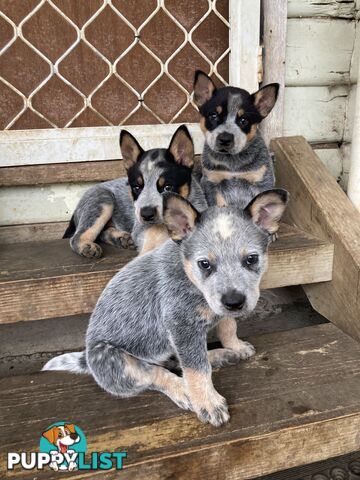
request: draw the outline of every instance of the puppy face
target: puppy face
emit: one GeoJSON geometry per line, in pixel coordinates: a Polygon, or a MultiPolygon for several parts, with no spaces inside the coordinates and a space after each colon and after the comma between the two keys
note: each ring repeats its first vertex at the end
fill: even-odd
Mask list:
{"type": "Polygon", "coordinates": [[[180,243],[183,256],[184,269],[189,279],[200,290],[212,311],[219,316],[228,315],[238,317],[246,315],[255,308],[259,297],[259,288],[261,279],[267,267],[267,251],[270,233],[274,233],[278,227],[278,223],[287,203],[287,193],[283,190],[270,190],[259,195],[243,210],[234,207],[211,207],[200,215],[187,201],[175,196],[166,197],[165,201],[164,220],[172,239],[180,243]]]}
{"type": "Polygon", "coordinates": [[[61,453],[66,452],[69,446],[79,442],[81,437],[76,433],[75,428],[73,424],[66,424],[63,426],[56,426],[44,432],[43,431],[43,436],[51,443],[56,446],[61,453]]]}
{"type": "Polygon", "coordinates": [[[233,87],[216,88],[211,79],[203,72],[197,71],[195,76],[194,91],[194,99],[202,116],[200,124],[207,143],[214,152],[224,154],[235,155],[241,152],[256,135],[257,125],[269,114],[276,102],[279,86],[278,84],[271,84],[262,88],[257,92],[251,95],[245,90],[233,87]]]}
{"type": "Polygon", "coordinates": [[[127,171],[129,185],[134,202],[136,219],[142,224],[157,224],[162,222],[163,216],[163,204],[162,195],[166,192],[174,192],[186,199],[190,192],[192,171],[194,159],[194,149],[192,140],[186,127],[181,125],[172,138],[168,149],[155,149],[143,151],[134,138],[126,131],[121,132],[120,144],[127,171]]]}

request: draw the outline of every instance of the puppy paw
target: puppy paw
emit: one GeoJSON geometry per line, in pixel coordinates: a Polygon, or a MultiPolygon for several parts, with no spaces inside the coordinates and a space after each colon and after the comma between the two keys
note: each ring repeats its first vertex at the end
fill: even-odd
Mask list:
{"type": "Polygon", "coordinates": [[[229,421],[230,417],[227,404],[225,398],[217,394],[217,400],[212,404],[202,407],[197,413],[199,420],[204,423],[209,423],[214,426],[218,427],[225,424],[229,421]]]}
{"type": "Polygon", "coordinates": [[[217,369],[224,366],[229,365],[234,365],[238,363],[242,360],[241,356],[235,351],[228,348],[221,348],[208,351],[208,358],[211,365],[213,369],[217,369]]]}
{"type": "Polygon", "coordinates": [[[102,255],[102,249],[98,244],[91,242],[87,243],[86,243],[81,246],[80,254],[85,257],[88,258],[100,258],[102,255]]]}
{"type": "Polygon", "coordinates": [[[122,247],[123,248],[131,249],[135,249],[135,245],[130,233],[126,232],[120,232],[121,234],[117,236],[116,241],[117,245],[122,247]]]}
{"type": "Polygon", "coordinates": [[[241,360],[246,360],[250,358],[255,355],[256,351],[254,347],[251,343],[245,341],[239,340],[239,342],[236,348],[235,353],[239,356],[241,360]]]}

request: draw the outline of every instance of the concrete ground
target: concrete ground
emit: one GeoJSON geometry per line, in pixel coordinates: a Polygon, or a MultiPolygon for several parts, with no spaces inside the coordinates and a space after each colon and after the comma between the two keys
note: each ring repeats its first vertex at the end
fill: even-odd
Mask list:
{"type": "MultiPolygon", "coordinates": [[[[89,316],[84,314],[78,316],[49,319],[38,321],[19,322],[14,324],[0,325],[0,376],[17,375],[39,371],[48,359],[61,353],[84,349],[84,339],[89,316]]],[[[313,311],[300,287],[291,287],[264,291],[256,309],[249,318],[239,324],[238,335],[242,337],[303,327],[324,322],[325,319],[313,311]]],[[[209,342],[215,341],[214,334],[209,334],[209,342]]]]}

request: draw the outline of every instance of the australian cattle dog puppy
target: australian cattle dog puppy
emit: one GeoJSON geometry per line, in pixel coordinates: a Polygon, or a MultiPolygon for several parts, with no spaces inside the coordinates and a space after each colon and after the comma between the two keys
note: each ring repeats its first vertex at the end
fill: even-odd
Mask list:
{"type": "Polygon", "coordinates": [[[49,361],[42,370],[66,370],[79,373],[90,373],[103,389],[117,397],[130,397],[146,390],[156,390],[164,393],[180,407],[195,412],[200,420],[218,426],[230,420],[226,401],[215,389],[212,382],[212,368],[250,358],[255,352],[254,346],[237,338],[236,317],[244,317],[255,308],[259,297],[259,284],[267,266],[268,233],[274,229],[284,211],[287,201],[287,191],[274,189],[260,194],[243,210],[235,206],[223,207],[210,207],[201,214],[184,198],[175,194],[164,195],[163,218],[171,239],[156,249],[131,261],[109,282],[99,299],[90,320],[86,337],[86,351],[64,354],[49,361]],[[217,327],[217,333],[223,347],[207,351],[207,333],[212,327],[217,327]],[[181,378],[162,366],[173,356],[178,360],[182,373],[181,378]]]}
{"type": "Polygon", "coordinates": [[[193,142],[186,126],[182,125],[177,130],[172,138],[168,149],[161,148],[144,151],[134,137],[127,130],[122,130],[120,136],[120,146],[128,178],[122,178],[102,183],[90,188],[79,201],[64,238],[70,238],[70,245],[74,252],[86,257],[101,257],[103,248],[97,243],[98,240],[111,245],[126,248],[134,248],[134,242],[141,254],[145,253],[168,239],[167,230],[163,224],[162,207],[162,193],[167,192],[175,192],[188,199],[201,211],[205,209],[207,204],[201,187],[192,175],[194,160],[194,149],[193,142]]]}
{"type": "Polygon", "coordinates": [[[201,184],[204,190],[209,205],[227,205],[236,204],[243,208],[260,192],[273,188],[275,181],[272,160],[268,150],[257,128],[259,123],[270,113],[276,101],[279,88],[279,84],[270,84],[262,88],[252,95],[243,89],[232,87],[226,87],[217,89],[211,79],[201,71],[196,71],[194,85],[194,100],[198,107],[201,115],[200,125],[205,137],[205,142],[202,157],[203,174],[201,184]]]}

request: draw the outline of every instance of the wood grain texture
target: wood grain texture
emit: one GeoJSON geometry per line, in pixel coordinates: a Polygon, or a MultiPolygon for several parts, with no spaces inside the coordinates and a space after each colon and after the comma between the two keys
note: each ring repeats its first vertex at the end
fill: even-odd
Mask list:
{"type": "MultiPolygon", "coordinates": [[[[128,455],[124,472],[106,472],[106,480],[122,478],[129,480],[149,479],[162,480],[170,478],[196,480],[210,478],[246,480],[277,471],[345,454],[360,448],[360,346],[331,324],[317,326],[250,338],[257,349],[257,355],[249,361],[216,371],[213,376],[215,387],[228,399],[232,421],[226,426],[218,429],[199,422],[192,413],[186,413],[180,410],[161,394],[145,393],[130,399],[117,399],[100,390],[90,377],[57,372],[40,373],[26,376],[16,376],[0,380],[2,399],[0,410],[0,454],[2,471],[6,452],[15,451],[37,451],[39,436],[53,422],[67,419],[83,429],[87,437],[88,451],[127,451],[128,455]]],[[[66,478],[104,478],[104,472],[69,472],[66,478]]],[[[36,478],[52,480],[60,474],[47,470],[36,472],[36,478]]],[[[16,469],[9,478],[32,479],[34,474],[16,469]]]]}
{"type": "Polygon", "coordinates": [[[263,21],[263,40],[264,48],[263,71],[263,85],[275,82],[280,84],[280,88],[278,98],[275,106],[269,117],[262,122],[261,126],[261,130],[267,145],[269,144],[270,140],[283,135],[284,109],[285,66],[286,46],[287,12],[287,0],[274,0],[270,2],[266,1],[262,1],[264,23],[263,21]]]}
{"type": "Polygon", "coordinates": [[[355,17],[355,1],[327,0],[288,0],[288,18],[299,17],[325,17],[346,18],[351,19],[355,17]]]}
{"type": "Polygon", "coordinates": [[[12,244],[17,243],[54,240],[61,239],[68,225],[68,222],[48,222],[50,223],[29,224],[20,225],[0,226],[0,244],[12,244]]]}
{"type": "MultiPolygon", "coordinates": [[[[118,270],[135,256],[135,251],[119,249],[104,245],[104,258],[91,260],[79,256],[72,252],[66,240],[55,240],[50,242],[33,242],[3,245],[0,263],[0,295],[2,299],[2,307],[0,315],[0,323],[5,323],[80,314],[91,312],[99,295],[107,283],[118,270]]],[[[264,276],[261,287],[266,289],[312,282],[329,281],[332,277],[333,246],[328,242],[318,239],[299,230],[283,225],[280,230],[279,239],[270,246],[269,261],[269,269],[264,276]]]]}
{"type": "Polygon", "coordinates": [[[355,30],[355,21],[326,18],[311,19],[289,19],[287,24],[286,57],[286,86],[344,85],[350,81],[350,64],[354,46],[355,30]]]}
{"type": "Polygon", "coordinates": [[[331,175],[315,154],[303,137],[292,137],[273,140],[272,147],[276,156],[276,171],[278,184],[290,191],[292,199],[286,213],[286,219],[293,224],[333,243],[335,247],[334,258],[333,278],[331,282],[304,286],[305,290],[314,308],[331,321],[355,338],[360,339],[360,215],[331,175]]]}
{"type": "Polygon", "coordinates": [[[0,187],[7,186],[42,185],[46,184],[90,182],[97,182],[115,179],[126,175],[125,169],[122,160],[107,160],[103,161],[52,164],[6,167],[0,168],[0,187]]]}

